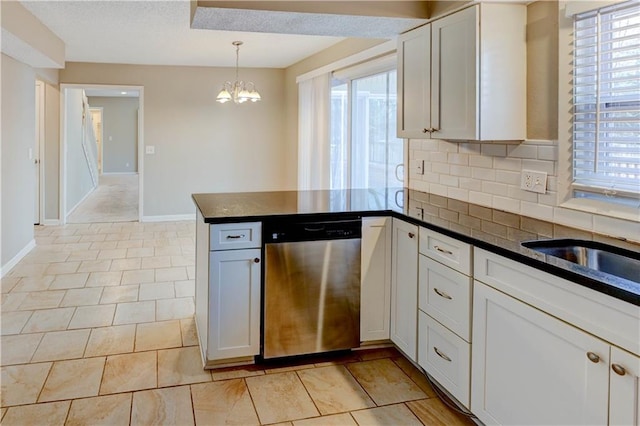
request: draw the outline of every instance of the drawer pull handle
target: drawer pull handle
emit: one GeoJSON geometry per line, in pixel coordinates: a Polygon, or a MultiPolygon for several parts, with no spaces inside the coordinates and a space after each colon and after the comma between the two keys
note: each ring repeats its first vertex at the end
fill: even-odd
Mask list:
{"type": "Polygon", "coordinates": [[[446,355],[440,352],[437,347],[434,346],[433,348],[436,354],[440,357],[446,361],[450,362],[453,360],[446,355]]]}
{"type": "Polygon", "coordinates": [[[618,364],[612,364],[611,367],[613,371],[617,374],[621,376],[624,376],[626,373],[626,369],[618,364]]]}
{"type": "Polygon", "coordinates": [[[437,246],[434,246],[435,249],[440,252],[443,253],[450,255],[453,255],[453,252],[450,251],[442,248],[441,247],[436,245],[437,246]]]}
{"type": "Polygon", "coordinates": [[[596,354],[592,352],[587,352],[587,357],[590,361],[594,363],[598,363],[600,361],[600,357],[596,354]]]}
{"type": "Polygon", "coordinates": [[[443,292],[436,288],[434,288],[434,292],[440,296],[441,297],[450,300],[452,300],[452,297],[447,294],[448,293],[443,292]]]}
{"type": "Polygon", "coordinates": [[[260,259],[256,257],[256,258],[253,259],[254,263],[259,263],[260,261],[260,259]]]}
{"type": "Polygon", "coordinates": [[[411,232],[408,233],[409,238],[414,238],[415,236],[415,234],[411,232]]]}
{"type": "Polygon", "coordinates": [[[241,235],[227,235],[226,238],[229,239],[238,239],[243,238],[246,236],[243,234],[239,234],[241,235]]]}

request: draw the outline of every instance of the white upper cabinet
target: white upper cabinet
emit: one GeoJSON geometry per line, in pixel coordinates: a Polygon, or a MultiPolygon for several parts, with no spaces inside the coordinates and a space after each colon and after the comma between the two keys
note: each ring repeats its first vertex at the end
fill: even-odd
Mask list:
{"type": "Polygon", "coordinates": [[[526,135],[526,7],[521,4],[504,4],[482,3],[433,21],[429,24],[401,35],[398,46],[398,133],[398,137],[425,139],[430,138],[460,140],[523,140],[526,135]]]}

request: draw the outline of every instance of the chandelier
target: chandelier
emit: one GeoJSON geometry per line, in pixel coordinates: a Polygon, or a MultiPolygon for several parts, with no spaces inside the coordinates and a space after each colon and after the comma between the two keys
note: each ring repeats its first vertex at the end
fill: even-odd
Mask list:
{"type": "Polygon", "coordinates": [[[254,82],[246,82],[239,80],[238,75],[239,49],[243,42],[241,41],[235,41],[231,44],[236,47],[236,78],[233,83],[228,81],[224,83],[221,90],[217,96],[216,101],[223,104],[229,101],[232,101],[237,104],[243,103],[248,101],[257,102],[261,100],[261,96],[255,88],[254,82]]]}

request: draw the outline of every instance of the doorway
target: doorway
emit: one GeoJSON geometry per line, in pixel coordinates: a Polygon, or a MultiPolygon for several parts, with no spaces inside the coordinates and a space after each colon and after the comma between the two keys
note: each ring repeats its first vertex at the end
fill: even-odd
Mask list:
{"type": "Polygon", "coordinates": [[[60,209],[61,223],[82,223],[139,221],[143,214],[143,160],[144,142],[143,125],[144,91],[142,86],[85,85],[81,84],[61,84],[61,112],[60,209]],[[124,103],[135,104],[129,111],[134,117],[124,116],[118,106],[118,98],[124,103]],[[77,184],[84,175],[84,187],[77,184]],[[123,136],[122,130],[124,122],[128,123],[123,136]],[[89,174],[94,174],[95,179],[88,179],[89,174]],[[87,173],[87,169],[92,169],[93,173],[87,173]]]}
{"type": "Polygon", "coordinates": [[[30,153],[30,157],[33,161],[34,165],[35,181],[34,212],[34,224],[39,225],[44,220],[44,180],[43,159],[45,150],[44,146],[45,140],[45,83],[40,80],[36,80],[35,85],[35,103],[36,115],[34,148],[30,153]]]}

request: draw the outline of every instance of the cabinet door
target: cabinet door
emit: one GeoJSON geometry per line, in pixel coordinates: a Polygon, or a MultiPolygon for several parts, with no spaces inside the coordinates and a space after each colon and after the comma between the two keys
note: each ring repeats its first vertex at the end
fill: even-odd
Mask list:
{"type": "Polygon", "coordinates": [[[473,339],[472,352],[472,384],[471,409],[484,424],[510,424],[569,425],[606,424],[608,407],[609,355],[609,345],[602,341],[513,298],[476,281],[474,285],[473,339]]]}
{"type": "Polygon", "coordinates": [[[361,300],[360,309],[361,315],[360,330],[361,341],[389,340],[390,336],[391,260],[392,235],[391,218],[385,217],[378,218],[363,218],[361,250],[361,300]]]}
{"type": "Polygon", "coordinates": [[[213,360],[255,355],[259,354],[260,334],[260,282],[261,270],[260,263],[261,253],[260,249],[216,251],[210,253],[209,310],[209,330],[207,360],[213,360]]]}
{"type": "Polygon", "coordinates": [[[640,425],[640,357],[631,354],[616,347],[612,347],[611,352],[609,423],[611,425],[640,425]]]}
{"type": "Polygon", "coordinates": [[[398,115],[397,126],[397,134],[399,138],[429,138],[428,130],[431,126],[430,96],[431,68],[430,56],[431,40],[431,32],[430,23],[409,32],[402,34],[398,37],[398,100],[397,111],[398,115]]]}
{"type": "Polygon", "coordinates": [[[435,130],[430,136],[434,138],[451,139],[479,139],[478,118],[478,89],[477,84],[478,64],[477,60],[478,48],[478,6],[474,6],[432,22],[432,41],[431,56],[432,60],[431,89],[431,125],[435,130]]]}
{"type": "Polygon", "coordinates": [[[418,278],[418,227],[393,218],[393,227],[392,266],[391,305],[391,339],[412,361],[417,362],[417,320],[418,278]]]}

